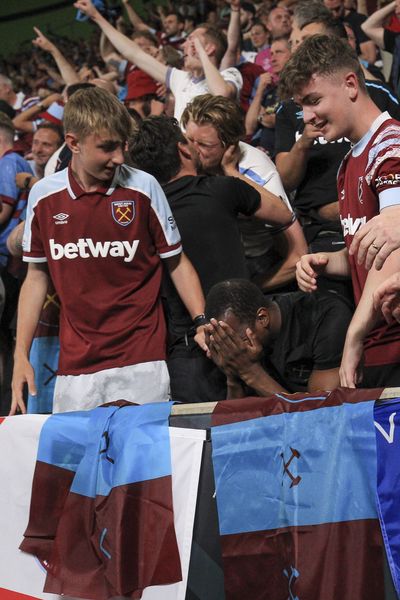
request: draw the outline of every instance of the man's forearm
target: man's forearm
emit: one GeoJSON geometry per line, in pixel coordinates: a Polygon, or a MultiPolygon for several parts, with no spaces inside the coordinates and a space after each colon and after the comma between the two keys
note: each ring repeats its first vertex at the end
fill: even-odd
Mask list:
{"type": "Polygon", "coordinates": [[[377,323],[377,322],[383,318],[381,314],[375,311],[373,303],[373,296],[375,291],[383,282],[394,274],[400,271],[400,250],[396,250],[386,261],[382,269],[378,272],[374,267],[369,271],[363,291],[349,326],[347,337],[356,338],[363,341],[377,323]]]}
{"type": "Polygon", "coordinates": [[[124,1],[123,3],[128,16],[130,22],[135,29],[140,30],[147,30],[147,32],[150,28],[149,27],[141,18],[136,12],[128,1],[124,1]]]}
{"type": "Polygon", "coordinates": [[[174,257],[165,260],[173,283],[180,297],[189,313],[192,318],[204,313],[205,301],[199,278],[192,264],[183,252],[179,257],[174,257]]]}
{"type": "Polygon", "coordinates": [[[329,261],[324,272],[324,275],[341,278],[348,278],[351,276],[351,272],[347,247],[337,252],[326,252],[316,253],[328,256],[329,261]]]}
{"type": "Polygon", "coordinates": [[[255,363],[251,368],[244,372],[238,373],[244,383],[255,391],[257,395],[262,397],[281,392],[287,392],[287,390],[283,387],[269,375],[259,363],[255,363]]]}
{"type": "Polygon", "coordinates": [[[297,262],[303,255],[307,253],[307,244],[301,227],[297,219],[283,232],[279,234],[275,244],[282,255],[282,261],[278,264],[274,270],[255,281],[264,291],[271,290],[296,280],[295,279],[296,267],[297,262]]]}
{"type": "Polygon", "coordinates": [[[198,48],[198,52],[210,93],[214,95],[220,95],[225,97],[234,98],[236,93],[233,85],[225,81],[217,67],[211,62],[204,48],[198,48]]]}
{"type": "Polygon", "coordinates": [[[227,36],[228,47],[219,67],[223,69],[237,65],[237,53],[239,48],[240,40],[240,8],[238,7],[231,8],[230,18],[228,27],[227,36]]]}
{"type": "Polygon", "coordinates": [[[310,146],[306,145],[301,137],[293,146],[289,152],[281,152],[276,157],[276,166],[280,176],[286,192],[290,192],[297,188],[304,178],[308,162],[310,146]]]}
{"type": "Polygon", "coordinates": [[[225,175],[235,177],[243,181],[258,191],[261,197],[261,203],[259,209],[253,214],[256,218],[264,221],[273,226],[289,226],[293,219],[293,213],[291,213],[285,202],[281,198],[255,182],[251,179],[240,173],[238,169],[232,165],[227,165],[222,167],[225,175]]]}
{"type": "Polygon", "coordinates": [[[383,48],[384,44],[384,24],[387,17],[394,12],[396,4],[396,0],[390,3],[382,8],[373,12],[361,26],[362,29],[367,36],[381,48],[383,48]]]}
{"type": "Polygon", "coordinates": [[[58,69],[66,85],[70,85],[75,84],[80,82],[79,77],[75,69],[64,56],[59,49],[55,47],[51,53],[56,63],[58,69]]]}
{"type": "Polygon", "coordinates": [[[257,130],[258,119],[261,107],[264,88],[262,91],[258,89],[256,93],[252,102],[251,102],[245,118],[246,135],[251,135],[257,130]]]}
{"type": "Polygon", "coordinates": [[[165,83],[167,67],[145,52],[133,41],[113,27],[97,10],[93,14],[92,19],[101,29],[109,39],[111,43],[117,50],[121,54],[126,58],[159,82],[165,83]]]}
{"type": "Polygon", "coordinates": [[[227,393],[226,398],[229,399],[242,398],[246,396],[246,394],[244,386],[239,380],[234,380],[228,377],[227,380],[227,393]]]}

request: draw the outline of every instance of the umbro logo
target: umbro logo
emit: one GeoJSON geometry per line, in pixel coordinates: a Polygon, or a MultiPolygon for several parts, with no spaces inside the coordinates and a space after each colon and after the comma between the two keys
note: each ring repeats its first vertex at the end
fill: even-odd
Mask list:
{"type": "Polygon", "coordinates": [[[68,221],[69,215],[65,213],[58,213],[58,214],[53,216],[54,221],[55,219],[55,224],[64,224],[68,223],[68,221]]]}

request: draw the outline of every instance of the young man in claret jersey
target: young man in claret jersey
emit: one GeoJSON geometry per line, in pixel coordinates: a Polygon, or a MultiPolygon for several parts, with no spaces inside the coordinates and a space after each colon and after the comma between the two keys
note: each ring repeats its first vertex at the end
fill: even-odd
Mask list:
{"type": "Polygon", "coordinates": [[[348,44],[335,37],[316,35],[304,40],[287,64],[280,78],[283,96],[294,98],[303,108],[304,122],[319,130],[328,143],[346,136],[353,145],[341,164],[338,174],[338,192],[340,215],[346,248],[336,253],[317,253],[303,256],[297,266],[297,278],[301,290],[312,292],[317,288],[318,275],[322,273],[340,277],[351,276],[354,290],[356,309],[348,329],[340,371],[341,385],[349,387],[375,387],[400,385],[400,324],[386,324],[381,312],[374,309],[373,294],[378,285],[400,269],[400,250],[393,252],[379,272],[374,267],[369,271],[347,252],[353,237],[362,225],[382,211],[395,211],[400,201],[400,123],[390,118],[389,113],[382,113],[368,95],[362,71],[356,55],[348,44]]]}
{"type": "Polygon", "coordinates": [[[124,148],[132,128],[132,121],[124,106],[113,96],[99,87],[77,91],[66,105],[64,116],[65,140],[73,155],[68,168],[40,181],[32,188],[29,198],[23,246],[28,273],[20,295],[13,381],[13,399],[10,413],[24,412],[23,387],[27,382],[30,393],[35,393],[34,373],[28,359],[30,346],[44,300],[50,275],[61,303],[60,326],[60,358],[52,412],[89,409],[106,402],[122,399],[140,403],[168,400],[169,379],[165,361],[166,332],[159,292],[163,262],[167,267],[181,297],[196,323],[201,325],[204,300],[197,274],[182,251],[179,233],[163,192],[153,176],[124,165],[124,148]]]}

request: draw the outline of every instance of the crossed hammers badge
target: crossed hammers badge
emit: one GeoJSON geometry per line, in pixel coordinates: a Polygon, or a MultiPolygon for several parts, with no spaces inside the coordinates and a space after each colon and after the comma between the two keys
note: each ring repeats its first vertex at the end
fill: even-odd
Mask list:
{"type": "MultiPolygon", "coordinates": [[[[290,448],[292,455],[286,463],[285,460],[283,451],[281,455],[283,462],[283,473],[288,475],[291,480],[290,488],[298,485],[302,479],[301,476],[294,476],[289,469],[289,467],[294,458],[298,459],[302,456],[299,451],[291,447],[290,448]]],[[[283,481],[282,484],[283,486],[283,481]]]]}

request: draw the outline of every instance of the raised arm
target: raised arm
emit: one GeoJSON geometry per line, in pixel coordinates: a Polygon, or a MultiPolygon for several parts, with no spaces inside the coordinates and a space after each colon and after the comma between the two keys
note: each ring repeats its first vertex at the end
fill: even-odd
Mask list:
{"type": "Polygon", "coordinates": [[[13,120],[13,124],[16,129],[23,132],[29,133],[35,131],[35,126],[33,120],[41,113],[48,109],[50,105],[62,99],[60,94],[52,94],[41,101],[28,109],[18,114],[13,120]]]}
{"type": "Polygon", "coordinates": [[[69,85],[79,83],[79,78],[77,72],[54,43],[44,36],[42,32],[36,27],[33,28],[37,36],[32,42],[35,46],[40,48],[45,51],[49,52],[53,57],[64,81],[66,85],[69,85]]]}
{"type": "Polygon", "coordinates": [[[214,95],[220,95],[224,97],[235,99],[237,95],[237,89],[233,83],[225,81],[215,64],[211,61],[206,48],[204,48],[199,38],[194,38],[193,45],[189,43],[189,51],[196,52],[199,56],[210,93],[214,95]]]}
{"type": "Polygon", "coordinates": [[[392,14],[395,10],[398,0],[395,0],[382,8],[373,12],[361,26],[362,29],[367,36],[381,48],[384,48],[384,24],[388,16],[392,14]]]}
{"type": "Polygon", "coordinates": [[[15,415],[18,409],[23,413],[27,412],[25,406],[23,399],[23,389],[25,384],[27,384],[31,395],[36,395],[36,389],[34,379],[34,372],[29,360],[29,354],[32,341],[46,296],[49,278],[47,267],[47,263],[30,263],[28,269],[27,275],[21,289],[18,306],[17,334],[14,358],[14,367],[12,383],[12,402],[9,415],[15,415]]]}
{"type": "Polygon", "coordinates": [[[276,157],[276,166],[286,191],[291,192],[300,184],[304,177],[308,162],[309,152],[316,138],[320,136],[321,132],[310,124],[307,124],[300,138],[294,144],[289,152],[279,152],[276,157]]]}
{"type": "Polygon", "coordinates": [[[249,108],[246,114],[245,120],[246,134],[251,135],[256,131],[261,108],[262,102],[266,88],[271,84],[272,80],[272,74],[265,72],[260,75],[258,81],[257,89],[253,100],[250,104],[249,108]]]}
{"type": "Polygon", "coordinates": [[[90,0],[79,0],[73,5],[91,18],[100,28],[108,38],[118,52],[131,62],[147,73],[156,80],[163,83],[165,82],[168,68],[167,67],[145,52],[132,40],[120,32],[115,28],[99,13],[90,0]]]}
{"type": "Polygon", "coordinates": [[[121,0],[124,6],[128,17],[130,22],[134,28],[134,29],[142,31],[149,31],[150,27],[146,24],[136,12],[133,8],[129,1],[130,0],[121,0]]]}
{"type": "Polygon", "coordinates": [[[240,47],[241,28],[240,25],[240,0],[228,0],[228,4],[230,5],[230,16],[227,33],[227,40],[228,46],[220,65],[220,70],[235,66],[237,63],[237,54],[240,47]]]}

